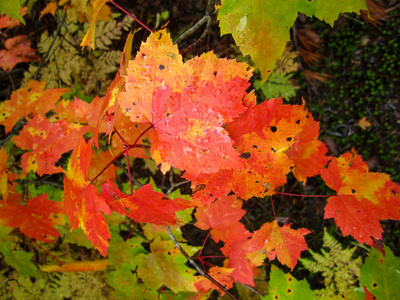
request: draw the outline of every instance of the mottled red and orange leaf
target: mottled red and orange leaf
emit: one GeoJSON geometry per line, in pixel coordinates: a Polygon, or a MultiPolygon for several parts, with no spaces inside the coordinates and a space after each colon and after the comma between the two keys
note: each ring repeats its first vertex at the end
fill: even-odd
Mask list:
{"type": "Polygon", "coordinates": [[[0,104],[0,124],[5,126],[6,133],[10,132],[13,127],[18,121],[22,117],[30,119],[39,114],[44,114],[53,109],[55,104],[65,92],[70,91],[67,89],[50,89],[44,90],[46,82],[29,81],[24,88],[20,88],[11,95],[11,100],[7,100],[1,103],[0,104]]]}
{"type": "Polygon", "coordinates": [[[263,250],[267,252],[269,260],[271,261],[276,258],[283,264],[287,265],[289,268],[293,269],[296,265],[302,251],[309,249],[303,236],[312,232],[304,228],[295,230],[290,228],[290,225],[284,224],[281,228],[278,224],[276,220],[275,220],[270,223],[265,223],[260,229],[255,232],[248,245],[249,250],[253,252],[263,250]]]}
{"type": "Polygon", "coordinates": [[[14,137],[13,140],[18,147],[25,150],[33,150],[22,155],[22,165],[23,171],[27,174],[31,170],[37,173],[41,176],[44,174],[51,174],[65,172],[61,167],[55,165],[63,154],[73,149],[79,140],[88,130],[88,128],[77,124],[71,124],[63,120],[53,123],[51,123],[40,114],[31,120],[23,129],[18,136],[14,137]]]}
{"type": "Polygon", "coordinates": [[[28,62],[32,60],[36,59],[35,54],[36,53],[34,49],[30,48],[31,42],[27,36],[16,36],[5,41],[4,45],[7,50],[0,50],[0,65],[6,72],[10,72],[14,68],[17,63],[22,62],[28,62]]]}
{"type": "Polygon", "coordinates": [[[21,232],[30,238],[31,238],[44,242],[54,242],[54,239],[60,236],[60,234],[53,226],[57,224],[63,224],[64,221],[61,215],[63,208],[63,203],[46,199],[48,195],[44,194],[29,200],[26,205],[19,204],[21,195],[17,195],[9,196],[8,202],[0,201],[0,223],[4,226],[9,226],[15,228],[20,228],[21,232]]]}
{"type": "Polygon", "coordinates": [[[245,111],[247,107],[242,103],[248,87],[252,69],[243,63],[239,63],[233,60],[219,59],[212,53],[206,53],[200,57],[196,57],[184,63],[176,45],[173,45],[170,37],[164,29],[150,35],[146,43],[142,44],[141,49],[134,60],[129,61],[127,74],[124,78],[125,82],[125,91],[118,94],[118,99],[123,113],[129,116],[133,122],[139,122],[152,124],[154,130],[150,132],[151,153],[157,164],[161,164],[161,170],[165,173],[171,165],[196,176],[202,173],[211,173],[216,172],[220,169],[232,169],[242,165],[238,154],[232,146],[233,142],[222,126],[245,111]]]}
{"type": "Polygon", "coordinates": [[[389,175],[382,173],[369,172],[368,166],[354,150],[344,154],[338,158],[333,158],[329,164],[328,168],[321,171],[321,177],[329,187],[338,193],[334,196],[330,197],[325,208],[325,218],[333,218],[342,231],[343,235],[351,235],[361,243],[365,243],[371,246],[374,244],[372,237],[376,240],[382,239],[382,229],[380,224],[380,220],[392,219],[393,220],[400,220],[400,186],[392,182],[389,175]]]}
{"type": "Polygon", "coordinates": [[[68,169],[64,178],[64,184],[65,208],[64,212],[71,224],[71,230],[81,227],[88,238],[99,251],[101,255],[106,256],[110,238],[111,238],[106,221],[102,213],[106,214],[110,214],[110,210],[104,199],[99,195],[95,186],[91,184],[87,178],[87,174],[91,159],[91,140],[87,144],[82,137],[78,143],[72,154],[68,165],[68,169]]]}

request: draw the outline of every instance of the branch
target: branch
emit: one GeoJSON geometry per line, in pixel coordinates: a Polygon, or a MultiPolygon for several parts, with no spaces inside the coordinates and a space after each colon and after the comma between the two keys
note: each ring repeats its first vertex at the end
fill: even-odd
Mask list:
{"type": "Polygon", "coordinates": [[[213,278],[207,273],[202,270],[190,257],[181,246],[174,236],[169,226],[167,226],[167,230],[169,234],[170,238],[171,238],[175,245],[185,257],[189,262],[197,271],[200,274],[205,277],[218,287],[218,288],[224,292],[230,297],[235,300],[238,300],[235,296],[230,293],[226,288],[213,278]]]}

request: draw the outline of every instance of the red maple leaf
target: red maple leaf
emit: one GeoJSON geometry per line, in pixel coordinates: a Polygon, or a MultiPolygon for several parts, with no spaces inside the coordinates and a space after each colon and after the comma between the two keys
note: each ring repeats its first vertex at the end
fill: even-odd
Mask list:
{"type": "Polygon", "coordinates": [[[51,123],[40,114],[31,120],[23,129],[18,136],[14,137],[13,140],[17,146],[25,150],[32,150],[31,152],[27,152],[22,155],[22,167],[26,175],[32,170],[40,175],[58,173],[65,171],[59,166],[55,166],[56,162],[61,158],[62,154],[73,149],[78,141],[88,130],[88,128],[77,124],[71,124],[63,120],[59,121],[55,123],[51,123]]]}
{"type": "Polygon", "coordinates": [[[241,240],[251,236],[251,233],[246,230],[243,224],[239,222],[246,212],[242,208],[242,201],[238,200],[234,195],[230,195],[217,200],[209,205],[197,208],[195,215],[197,222],[195,226],[201,229],[206,230],[211,229],[211,233],[215,241],[218,242],[221,240],[225,242],[232,242],[236,240],[241,240]]]}
{"type": "Polygon", "coordinates": [[[267,252],[269,260],[271,261],[276,258],[283,264],[287,265],[289,268],[293,269],[296,265],[302,251],[309,249],[303,236],[312,232],[304,228],[295,230],[290,228],[290,225],[286,224],[281,227],[278,224],[276,220],[275,220],[270,223],[265,223],[259,230],[255,231],[253,236],[247,246],[249,248],[249,252],[253,252],[263,250],[267,252]]]}
{"type": "Polygon", "coordinates": [[[68,165],[68,169],[64,178],[64,184],[65,208],[64,212],[71,224],[71,230],[81,227],[88,238],[104,257],[106,256],[110,238],[111,238],[105,218],[101,213],[110,214],[110,210],[104,199],[99,195],[95,186],[91,184],[87,178],[87,174],[91,159],[91,140],[87,143],[82,138],[78,143],[72,154],[68,165]]]}
{"type": "Polygon", "coordinates": [[[337,158],[333,158],[329,164],[328,168],[321,171],[321,176],[328,186],[337,192],[337,195],[329,198],[325,210],[325,218],[334,218],[336,223],[341,229],[344,235],[351,235],[360,242],[372,246],[374,242],[371,238],[378,239],[382,239],[382,229],[379,221],[387,219],[400,220],[400,186],[392,182],[388,174],[369,172],[367,164],[362,159],[353,149],[352,152],[348,152],[337,158]]]}
{"type": "Polygon", "coordinates": [[[44,242],[54,242],[54,239],[60,236],[60,234],[54,227],[54,225],[63,223],[62,217],[60,215],[63,209],[63,203],[46,199],[48,195],[44,194],[29,200],[26,205],[19,204],[19,202],[21,195],[15,195],[9,196],[7,203],[0,201],[0,223],[4,226],[9,226],[15,228],[19,227],[22,233],[31,238],[44,242]]]}
{"type": "Polygon", "coordinates": [[[180,198],[176,198],[172,200],[165,195],[161,193],[154,191],[151,185],[147,184],[135,191],[133,195],[127,195],[121,192],[115,184],[109,181],[108,183],[102,185],[102,191],[101,195],[105,198],[111,210],[115,211],[120,214],[127,216],[136,222],[143,223],[150,223],[158,225],[171,225],[176,223],[177,220],[175,212],[194,206],[191,202],[180,198]]]}
{"type": "Polygon", "coordinates": [[[21,117],[27,118],[28,116],[32,118],[37,115],[41,114],[43,115],[54,108],[54,103],[58,101],[62,95],[69,90],[67,89],[50,89],[44,90],[46,82],[29,81],[24,88],[20,88],[11,95],[11,99],[0,103],[0,124],[5,126],[5,131],[6,133],[10,132],[13,127],[21,117]]]}
{"type": "Polygon", "coordinates": [[[151,35],[142,47],[134,60],[129,61],[127,75],[123,76],[125,80],[125,92],[118,93],[118,99],[123,113],[129,116],[133,122],[150,123],[154,129],[150,134],[151,152],[153,158],[157,164],[161,164],[161,170],[165,173],[171,165],[195,176],[204,173],[211,173],[216,172],[220,169],[233,169],[240,165],[241,161],[238,154],[232,146],[233,142],[222,126],[246,110],[243,100],[249,85],[248,80],[251,75],[251,69],[244,64],[232,60],[218,59],[211,53],[207,53],[183,63],[177,47],[172,42],[165,29],[151,35]]]}

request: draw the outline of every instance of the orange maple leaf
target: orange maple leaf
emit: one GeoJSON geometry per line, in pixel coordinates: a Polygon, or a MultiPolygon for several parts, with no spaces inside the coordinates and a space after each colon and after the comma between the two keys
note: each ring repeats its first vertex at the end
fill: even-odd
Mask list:
{"type": "Polygon", "coordinates": [[[302,251],[309,249],[303,236],[312,232],[304,228],[295,230],[290,228],[290,225],[284,224],[281,228],[278,224],[276,220],[275,220],[270,223],[265,223],[259,230],[255,231],[253,236],[247,246],[252,252],[263,250],[267,252],[269,260],[271,261],[276,258],[283,264],[287,265],[289,268],[293,269],[296,265],[302,251]]]}
{"type": "Polygon", "coordinates": [[[125,92],[118,93],[118,99],[123,113],[129,116],[133,122],[150,123],[154,130],[150,132],[151,152],[153,158],[157,164],[161,164],[161,170],[165,173],[171,165],[195,176],[201,173],[211,173],[216,172],[220,169],[233,169],[240,165],[241,161],[238,154],[232,146],[233,141],[222,126],[246,110],[243,100],[249,85],[248,81],[251,75],[251,68],[243,63],[239,63],[233,60],[219,59],[212,53],[207,53],[183,63],[177,47],[173,44],[165,29],[150,35],[146,43],[142,45],[140,50],[135,59],[129,62],[127,75],[123,76],[125,80],[125,92]]]}
{"type": "Polygon", "coordinates": [[[51,123],[40,114],[31,120],[23,129],[18,136],[12,138],[17,146],[25,150],[33,150],[22,155],[22,167],[26,175],[32,170],[40,175],[59,173],[65,171],[59,166],[55,166],[56,162],[61,158],[62,154],[71,150],[75,147],[79,138],[88,131],[87,127],[76,124],[71,124],[63,120],[59,121],[55,123],[51,123]]]}
{"type": "Polygon", "coordinates": [[[110,238],[111,238],[105,218],[101,213],[110,214],[110,210],[104,199],[99,195],[95,186],[91,184],[87,178],[87,174],[91,159],[91,140],[87,143],[82,138],[78,143],[72,154],[68,165],[68,169],[64,178],[65,200],[64,206],[65,208],[64,212],[71,224],[71,230],[81,227],[88,238],[99,251],[101,255],[106,256],[110,238]]]}
{"type": "Polygon", "coordinates": [[[348,152],[337,158],[333,158],[329,164],[328,168],[321,171],[321,177],[329,187],[337,192],[337,195],[330,197],[325,208],[325,218],[334,218],[335,222],[341,229],[343,235],[351,235],[360,242],[372,246],[374,242],[372,236],[375,240],[382,239],[382,229],[379,221],[387,219],[400,220],[400,186],[392,182],[388,174],[369,172],[367,164],[362,159],[353,149],[352,152],[348,152]]]}
{"type": "Polygon", "coordinates": [[[27,118],[29,115],[30,119],[39,114],[44,114],[54,108],[54,103],[58,101],[62,95],[69,90],[67,89],[50,89],[44,90],[46,82],[29,81],[24,88],[20,88],[11,95],[11,100],[7,100],[1,103],[0,104],[0,124],[5,126],[5,132],[9,133],[18,120],[23,117],[27,118]]]}
{"type": "Polygon", "coordinates": [[[196,177],[184,173],[184,177],[192,182],[192,189],[203,187],[194,193],[194,199],[204,204],[226,195],[232,190],[239,198],[246,199],[274,194],[276,189],[286,183],[286,175],[294,168],[297,176],[302,180],[318,172],[327,160],[324,156],[325,147],[317,140],[318,134],[318,127],[316,122],[310,119],[303,105],[282,105],[282,98],[266,100],[260,105],[252,106],[238,118],[227,124],[226,129],[234,142],[234,146],[243,162],[233,170],[221,170],[217,173],[208,175],[204,174],[196,177]],[[304,165],[313,162],[317,166],[309,171],[304,169],[304,165]]]}
{"type": "Polygon", "coordinates": [[[63,205],[61,202],[57,202],[47,199],[47,195],[45,194],[29,200],[26,205],[19,204],[21,195],[10,196],[7,203],[1,203],[4,201],[0,201],[0,223],[4,226],[9,226],[15,228],[19,227],[22,233],[31,238],[44,242],[54,242],[54,239],[60,236],[60,234],[54,227],[54,225],[63,223],[62,217],[60,215],[63,209],[63,205]]]}
{"type": "Polygon", "coordinates": [[[35,50],[31,48],[30,49],[31,43],[27,36],[17,36],[6,40],[4,44],[7,50],[0,50],[0,65],[6,72],[10,72],[14,68],[17,63],[22,62],[28,62],[31,60],[35,59],[35,50]]]}

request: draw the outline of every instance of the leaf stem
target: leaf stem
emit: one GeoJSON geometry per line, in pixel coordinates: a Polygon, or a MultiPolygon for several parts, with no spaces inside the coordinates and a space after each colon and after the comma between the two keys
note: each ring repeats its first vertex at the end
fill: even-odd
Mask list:
{"type": "Polygon", "coordinates": [[[230,297],[235,300],[238,300],[235,296],[230,293],[226,288],[207,273],[202,270],[190,257],[181,246],[173,234],[169,226],[166,226],[169,235],[175,245],[185,257],[189,262],[199,273],[200,274],[209,280],[214,284],[221,290],[227,294],[230,297]]]}
{"type": "Polygon", "coordinates": [[[110,3],[117,7],[118,8],[126,14],[132,18],[147,30],[151,33],[153,33],[154,32],[150,29],[143,23],[133,15],[127,11],[122,7],[113,1],[112,0],[107,2],[110,3]]]}
{"type": "Polygon", "coordinates": [[[59,260],[47,250],[44,248],[33,239],[31,237],[30,240],[34,243],[40,248],[46,252],[46,254],[47,254],[53,258],[53,259],[57,261],[57,263],[61,266],[64,264],[59,260]]]}

